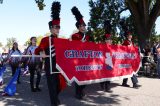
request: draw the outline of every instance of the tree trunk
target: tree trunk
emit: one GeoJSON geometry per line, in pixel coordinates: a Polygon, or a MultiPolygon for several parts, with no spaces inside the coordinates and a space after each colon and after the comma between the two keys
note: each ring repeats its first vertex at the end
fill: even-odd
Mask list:
{"type": "Polygon", "coordinates": [[[152,30],[152,27],[150,27],[154,25],[151,25],[145,26],[141,23],[137,24],[136,25],[137,35],[138,39],[138,43],[141,49],[145,47],[145,45],[149,45],[150,41],[151,34],[152,30]]]}
{"type": "Polygon", "coordinates": [[[133,0],[126,0],[127,5],[131,13],[131,14],[133,17],[136,28],[136,29],[138,36],[138,42],[141,49],[145,47],[145,45],[148,45],[150,41],[149,42],[151,35],[152,29],[154,25],[156,20],[160,13],[160,7],[159,9],[160,4],[160,0],[157,0],[155,6],[154,4],[152,10],[149,10],[150,1],[148,0],[138,0],[137,2],[133,0]]]}
{"type": "Polygon", "coordinates": [[[142,50],[144,48],[146,44],[147,46],[149,43],[149,34],[150,33],[146,32],[145,31],[142,27],[140,30],[139,28],[137,33],[138,35],[138,44],[142,50]]]}

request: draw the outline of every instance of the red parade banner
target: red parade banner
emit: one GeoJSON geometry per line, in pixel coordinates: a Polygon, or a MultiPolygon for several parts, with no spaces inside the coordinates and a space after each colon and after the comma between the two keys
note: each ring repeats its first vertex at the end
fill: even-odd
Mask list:
{"type": "Polygon", "coordinates": [[[140,66],[140,61],[141,61],[138,47],[128,46],[117,45],[99,44],[94,43],[90,42],[72,41],[68,41],[70,40],[56,38],[54,41],[56,52],[56,61],[57,65],[56,66],[57,68],[62,74],[69,83],[75,82],[79,85],[89,84],[102,82],[105,81],[110,81],[121,78],[125,78],[130,77],[138,71],[140,66]]]}

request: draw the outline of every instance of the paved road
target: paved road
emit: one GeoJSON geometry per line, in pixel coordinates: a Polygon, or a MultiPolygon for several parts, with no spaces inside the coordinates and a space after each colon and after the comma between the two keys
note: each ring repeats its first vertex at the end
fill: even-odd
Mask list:
{"type": "MultiPolygon", "coordinates": [[[[152,78],[139,77],[139,84],[142,85],[139,89],[128,88],[120,86],[121,82],[122,81],[114,81],[112,84],[112,88],[113,92],[112,93],[108,93],[101,91],[99,84],[95,84],[87,86],[85,90],[87,95],[85,99],[81,101],[78,100],[74,98],[74,87],[72,86],[67,88],[60,94],[61,106],[160,106],[160,79],[152,78]]],[[[49,106],[50,100],[49,102],[48,90],[47,88],[45,76],[42,77],[41,85],[42,91],[43,92],[39,92],[33,93],[30,91],[29,80],[29,76],[24,76],[22,77],[21,78],[21,84],[17,85],[17,92],[15,96],[11,97],[6,97],[0,96],[0,106],[49,106]]],[[[7,83],[10,78],[10,72],[7,72],[5,76],[5,83],[7,83]]],[[[0,92],[2,92],[5,85],[1,87],[0,88],[0,92]]],[[[132,86],[130,79],[128,83],[132,86]]]]}

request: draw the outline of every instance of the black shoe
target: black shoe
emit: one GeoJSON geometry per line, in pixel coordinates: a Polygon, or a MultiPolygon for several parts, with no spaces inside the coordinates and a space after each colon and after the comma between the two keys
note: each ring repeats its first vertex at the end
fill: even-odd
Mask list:
{"type": "Polygon", "coordinates": [[[39,92],[41,92],[41,90],[38,86],[35,90],[39,92]]]}
{"type": "Polygon", "coordinates": [[[3,85],[3,81],[1,81],[0,84],[1,87],[3,85]]]}
{"type": "Polygon", "coordinates": [[[17,84],[21,84],[21,82],[19,81],[17,81],[17,84]]]}
{"type": "Polygon", "coordinates": [[[104,89],[104,83],[100,83],[100,86],[103,91],[104,89]]]}
{"type": "Polygon", "coordinates": [[[112,91],[109,84],[105,84],[104,91],[105,92],[111,93],[112,91]]]}
{"type": "Polygon", "coordinates": [[[105,87],[104,92],[112,93],[113,92],[110,88],[106,88],[105,87]]]}
{"type": "Polygon", "coordinates": [[[31,89],[32,92],[36,92],[37,90],[34,88],[31,89]]]}
{"type": "Polygon", "coordinates": [[[75,97],[80,100],[82,100],[82,95],[77,95],[76,93],[75,97]]]}
{"type": "Polygon", "coordinates": [[[131,87],[127,84],[122,84],[122,86],[127,87],[131,87]]]}
{"type": "Polygon", "coordinates": [[[57,101],[58,106],[59,105],[61,104],[59,98],[57,101]]]}
{"type": "Polygon", "coordinates": [[[85,92],[83,91],[81,95],[82,97],[82,98],[86,96],[85,92]]]}
{"type": "Polygon", "coordinates": [[[139,89],[138,88],[141,86],[137,84],[133,84],[133,88],[139,89]]]}

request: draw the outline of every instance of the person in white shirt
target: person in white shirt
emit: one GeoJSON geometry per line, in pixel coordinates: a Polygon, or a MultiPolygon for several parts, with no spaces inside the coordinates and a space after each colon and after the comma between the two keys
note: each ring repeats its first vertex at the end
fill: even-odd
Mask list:
{"type": "MultiPolygon", "coordinates": [[[[21,51],[18,49],[18,44],[19,43],[15,42],[14,41],[12,49],[9,51],[8,56],[8,60],[12,70],[12,77],[15,73],[17,68],[20,66],[21,62],[21,57],[12,57],[12,55],[22,55],[21,51]]],[[[20,72],[17,80],[17,83],[20,84],[20,72]]]]}
{"type": "MultiPolygon", "coordinates": [[[[3,58],[2,58],[2,54],[0,53],[0,69],[2,69],[3,66],[3,58]]],[[[3,74],[0,72],[1,74],[0,74],[0,86],[3,85],[3,74]]],[[[0,70],[0,71],[2,71],[0,70]]]]}
{"type": "MultiPolygon", "coordinates": [[[[32,92],[41,91],[41,88],[40,90],[39,85],[41,77],[41,72],[40,72],[42,63],[40,58],[30,57],[27,62],[29,68],[30,76],[30,82],[31,90],[32,92]],[[36,87],[34,85],[34,77],[36,71],[37,76],[36,87]]],[[[36,37],[31,37],[30,42],[30,44],[28,48],[27,49],[26,54],[29,55],[34,55],[35,49],[37,48],[36,44],[37,40],[36,37]]]]}

